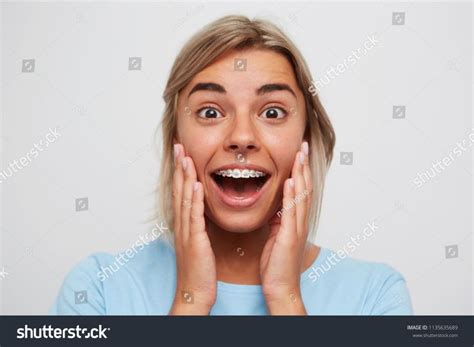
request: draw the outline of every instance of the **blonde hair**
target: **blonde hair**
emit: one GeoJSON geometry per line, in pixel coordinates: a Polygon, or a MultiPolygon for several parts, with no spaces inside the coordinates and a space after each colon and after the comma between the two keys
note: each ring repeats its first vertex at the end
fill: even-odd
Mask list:
{"type": "Polygon", "coordinates": [[[177,124],[176,120],[179,93],[193,78],[197,74],[218,59],[221,55],[232,50],[241,50],[253,48],[270,50],[279,53],[286,57],[293,67],[297,82],[305,97],[307,123],[305,133],[310,149],[310,165],[313,177],[313,197],[309,218],[309,225],[312,230],[310,237],[314,236],[318,224],[321,207],[325,177],[332,159],[335,142],[335,134],[330,121],[318,97],[308,92],[312,80],[310,72],[300,52],[285,34],[273,24],[264,20],[251,20],[243,16],[226,16],[209,24],[199,31],[186,43],[177,57],[171,70],[163,96],[165,103],[165,110],[161,124],[162,134],[162,164],[156,198],[158,218],[165,221],[171,230],[174,224],[172,195],[174,164],[173,159],[173,140],[177,132],[177,124]]]}

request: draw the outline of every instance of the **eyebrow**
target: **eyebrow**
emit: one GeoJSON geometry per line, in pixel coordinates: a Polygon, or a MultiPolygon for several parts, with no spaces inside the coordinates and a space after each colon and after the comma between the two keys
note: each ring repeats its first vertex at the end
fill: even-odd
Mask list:
{"type": "MultiPolygon", "coordinates": [[[[261,95],[272,92],[277,91],[288,91],[296,97],[296,95],[292,88],[288,85],[283,83],[273,83],[269,84],[266,84],[257,89],[256,92],[257,95],[261,95]]],[[[193,93],[200,91],[212,91],[220,93],[225,95],[226,91],[225,88],[217,83],[208,82],[206,83],[199,83],[194,86],[189,93],[188,97],[193,93]]]]}
{"type": "Polygon", "coordinates": [[[281,83],[273,83],[271,84],[266,84],[257,89],[257,95],[261,95],[267,93],[269,93],[275,91],[287,91],[294,95],[296,98],[296,95],[292,88],[289,85],[281,83]]]}
{"type": "Polygon", "coordinates": [[[218,84],[214,83],[199,83],[195,85],[190,92],[189,91],[188,97],[193,93],[199,91],[212,91],[220,93],[226,93],[226,91],[224,87],[218,84]]]}

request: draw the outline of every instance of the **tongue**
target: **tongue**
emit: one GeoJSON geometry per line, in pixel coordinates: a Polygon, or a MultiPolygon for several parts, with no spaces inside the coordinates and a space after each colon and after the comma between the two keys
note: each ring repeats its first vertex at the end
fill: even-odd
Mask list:
{"type": "Polygon", "coordinates": [[[243,178],[239,179],[231,178],[223,178],[222,183],[222,189],[226,194],[230,196],[244,199],[251,196],[256,193],[260,189],[258,185],[258,181],[255,179],[249,179],[243,178]]]}

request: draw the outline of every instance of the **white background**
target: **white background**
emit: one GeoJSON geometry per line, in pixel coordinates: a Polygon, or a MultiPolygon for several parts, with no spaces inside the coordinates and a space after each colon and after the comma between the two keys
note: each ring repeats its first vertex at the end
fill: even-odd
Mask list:
{"type": "Polygon", "coordinates": [[[269,19],[284,29],[302,51],[316,80],[362,45],[370,34],[376,33],[379,43],[350,68],[321,90],[321,98],[335,127],[337,139],[334,161],[328,177],[320,228],[315,243],[335,250],[341,248],[369,222],[376,219],[380,229],[358,247],[352,256],[361,259],[388,263],[403,274],[407,281],[416,314],[472,315],[473,290],[472,285],[472,148],[465,152],[443,171],[419,188],[412,182],[417,174],[430,169],[433,163],[445,157],[472,130],[472,4],[426,3],[258,3],[203,3],[178,4],[86,3],[2,3],[2,65],[1,170],[5,170],[10,162],[23,156],[52,128],[60,127],[61,136],[28,165],[1,184],[1,265],[8,274],[0,280],[3,314],[46,314],[68,270],[87,255],[99,251],[116,253],[131,246],[140,235],[150,231],[153,225],[147,219],[153,215],[153,193],[158,175],[159,157],[154,151],[153,135],[163,110],[162,93],[173,61],[184,42],[202,26],[223,15],[238,14],[269,19]],[[141,71],[128,71],[128,57],[142,57],[141,71]],[[406,119],[392,119],[393,105],[406,105],[406,119]],[[22,59],[35,59],[35,72],[22,74],[22,59]],[[75,212],[75,198],[89,199],[89,211],[75,212]],[[354,165],[340,165],[340,151],[353,153],[354,165]],[[405,25],[392,25],[392,12],[405,12],[405,25]],[[445,246],[458,245],[458,258],[445,259],[445,246]]]}

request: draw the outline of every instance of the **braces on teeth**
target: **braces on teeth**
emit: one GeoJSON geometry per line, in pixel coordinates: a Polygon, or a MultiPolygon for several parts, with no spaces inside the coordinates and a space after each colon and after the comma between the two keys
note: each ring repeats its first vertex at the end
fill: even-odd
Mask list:
{"type": "Polygon", "coordinates": [[[267,175],[263,172],[255,170],[250,170],[246,169],[242,170],[236,169],[230,169],[226,170],[220,170],[216,172],[216,174],[224,177],[241,178],[250,178],[263,177],[267,175]]]}

